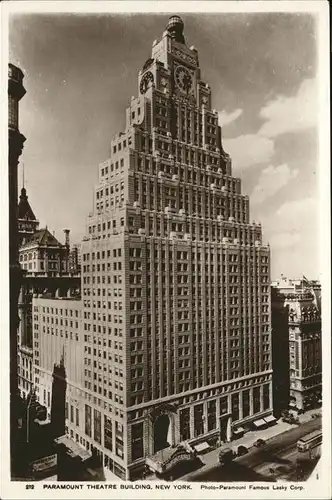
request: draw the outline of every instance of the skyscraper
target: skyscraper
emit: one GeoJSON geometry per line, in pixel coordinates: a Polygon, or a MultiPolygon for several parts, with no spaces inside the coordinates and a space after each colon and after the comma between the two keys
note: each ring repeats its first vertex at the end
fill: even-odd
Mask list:
{"type": "Polygon", "coordinates": [[[217,110],[212,110],[212,93],[209,84],[202,79],[196,47],[185,44],[183,21],[172,15],[161,38],[153,43],[151,57],[143,65],[138,77],[138,97],[132,97],[126,113],[126,127],[111,142],[111,158],[99,166],[99,185],[95,188],[93,213],[88,219],[86,236],[82,245],[82,289],[84,341],[84,391],[90,398],[85,404],[85,434],[104,456],[105,464],[123,478],[134,478],[148,458],[152,464],[154,455],[169,446],[185,441],[195,444],[213,438],[228,441],[247,425],[253,425],[272,413],[272,386],[269,283],[270,277],[270,247],[263,245],[261,225],[249,222],[249,197],[242,194],[240,180],[232,175],[231,159],[223,149],[217,110]]]}

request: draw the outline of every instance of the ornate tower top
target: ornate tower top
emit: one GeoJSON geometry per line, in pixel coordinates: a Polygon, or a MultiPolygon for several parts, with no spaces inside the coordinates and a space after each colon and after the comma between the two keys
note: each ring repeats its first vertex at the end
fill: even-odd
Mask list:
{"type": "Polygon", "coordinates": [[[39,223],[29,203],[26,189],[23,187],[19,198],[18,209],[18,219],[19,241],[20,246],[27,241],[38,229],[39,223]]]}
{"type": "Polygon", "coordinates": [[[18,219],[21,219],[33,221],[37,221],[37,220],[33,211],[28,201],[27,190],[23,187],[21,190],[18,207],[18,219]]]}
{"type": "Polygon", "coordinates": [[[175,15],[174,15],[169,18],[168,23],[166,27],[166,29],[174,40],[180,43],[185,44],[185,40],[183,35],[184,25],[183,21],[182,20],[179,16],[175,15]]]}

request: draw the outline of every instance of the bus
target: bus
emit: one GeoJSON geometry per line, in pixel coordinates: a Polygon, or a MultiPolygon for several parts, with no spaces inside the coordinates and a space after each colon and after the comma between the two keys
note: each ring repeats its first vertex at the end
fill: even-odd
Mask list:
{"type": "Polygon", "coordinates": [[[299,439],[297,443],[297,447],[298,451],[302,452],[306,452],[322,444],[322,430],[316,430],[299,439]]]}

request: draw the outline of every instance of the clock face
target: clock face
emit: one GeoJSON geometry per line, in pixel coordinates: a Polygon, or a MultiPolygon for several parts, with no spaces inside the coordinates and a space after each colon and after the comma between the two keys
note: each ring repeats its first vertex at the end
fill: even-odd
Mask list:
{"type": "Polygon", "coordinates": [[[148,72],[144,74],[141,80],[140,85],[140,90],[141,94],[144,94],[147,90],[148,88],[150,83],[153,83],[154,79],[153,75],[149,70],[148,72]]]}
{"type": "Polygon", "coordinates": [[[191,73],[186,67],[182,66],[177,66],[175,69],[174,77],[176,86],[182,91],[188,94],[191,89],[192,91],[193,85],[193,78],[191,73]]]}

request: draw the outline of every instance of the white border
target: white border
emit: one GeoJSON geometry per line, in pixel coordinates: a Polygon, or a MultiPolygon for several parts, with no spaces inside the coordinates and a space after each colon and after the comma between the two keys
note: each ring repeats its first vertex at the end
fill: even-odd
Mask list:
{"type": "Polygon", "coordinates": [[[330,276],[330,173],[329,154],[330,150],[329,39],[329,18],[328,3],[320,0],[304,1],[243,1],[234,2],[226,1],[148,1],[144,2],[134,1],[71,1],[13,1],[1,3],[1,108],[1,175],[0,192],[2,237],[0,243],[1,260],[0,316],[1,336],[1,409],[0,416],[1,444],[1,490],[0,497],[5,500],[20,498],[75,498],[168,498],[170,494],[182,498],[304,498],[331,498],[330,472],[331,468],[331,401],[330,397],[331,383],[330,375],[331,365],[330,355],[331,351],[330,276]],[[181,482],[170,483],[170,489],[165,491],[155,490],[120,490],[120,483],[116,483],[119,489],[113,490],[88,489],[88,485],[97,483],[64,483],[66,484],[82,484],[82,490],[44,490],[43,483],[35,482],[35,490],[25,490],[26,482],[9,482],[9,356],[9,316],[8,293],[8,225],[7,162],[8,155],[7,132],[8,24],[9,15],[13,13],[43,13],[187,13],[204,13],[283,12],[308,12],[317,15],[318,48],[319,58],[319,158],[320,204],[320,278],[322,285],[322,310],[323,314],[322,331],[323,357],[323,424],[324,440],[323,453],[319,468],[320,480],[298,483],[305,489],[299,490],[290,490],[291,483],[287,483],[287,491],[273,490],[272,483],[269,491],[250,490],[249,483],[230,483],[234,485],[247,484],[246,492],[233,490],[202,490],[200,483],[191,483],[192,490],[176,490],[174,486],[181,482]]]}

